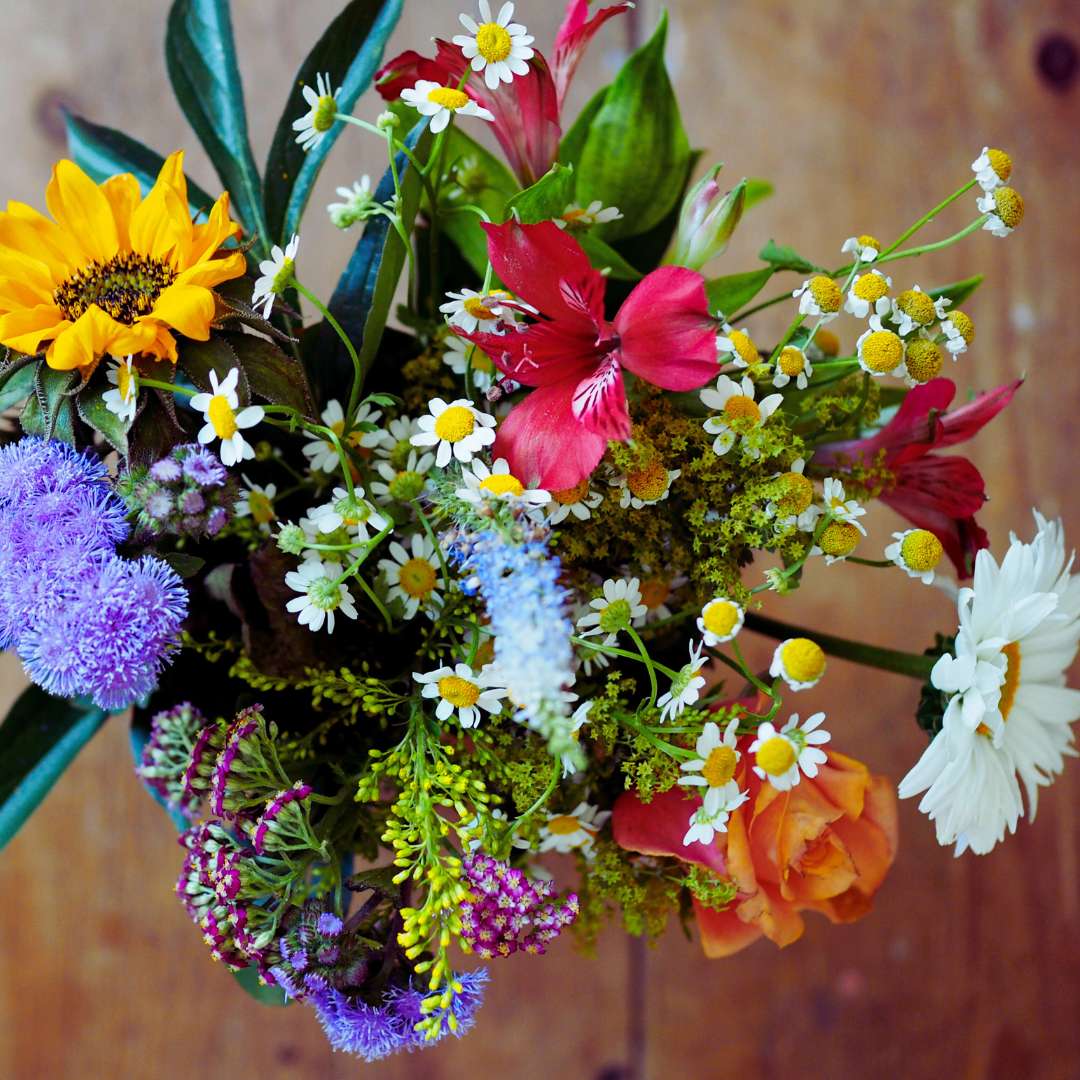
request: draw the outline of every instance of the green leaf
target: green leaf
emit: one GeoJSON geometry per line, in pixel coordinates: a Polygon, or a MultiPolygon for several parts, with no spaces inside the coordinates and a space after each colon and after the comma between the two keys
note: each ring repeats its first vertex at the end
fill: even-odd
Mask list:
{"type": "Polygon", "coordinates": [[[109,386],[96,386],[77,395],[76,404],[79,415],[84,422],[104,437],[108,443],[122,455],[127,457],[127,436],[130,424],[108,409],[103,397],[108,390],[109,386]]]}
{"type": "Polygon", "coordinates": [[[772,265],[775,270],[790,270],[805,273],[809,273],[820,269],[797,253],[794,249],[789,246],[776,244],[771,238],[759,253],[759,258],[772,265]]]}
{"type": "Polygon", "coordinates": [[[960,305],[977,289],[984,279],[984,275],[980,274],[966,279],[929,290],[929,295],[935,299],[943,297],[948,298],[954,307],[960,305]]]}
{"type": "Polygon", "coordinates": [[[175,0],[168,16],[165,50],[168,73],[178,101],[225,185],[238,215],[263,254],[269,252],[269,236],[263,212],[261,184],[250,146],[243,94],[227,0],[175,0]]]}
{"type": "Polygon", "coordinates": [[[324,161],[346,125],[337,122],[307,154],[297,143],[292,123],[309,109],[300,90],[304,85],[315,87],[317,74],[328,72],[333,90],[342,87],[336,98],[339,111],[345,114],[351,113],[359,97],[368,87],[381,62],[385,45],[401,14],[404,0],[351,0],[332,22],[302,64],[293,82],[293,89],[276,129],[266,165],[264,185],[266,215],[271,238],[283,243],[298,229],[301,217],[324,161]]]}
{"type": "Polygon", "coordinates": [[[33,428],[27,428],[25,420],[22,427],[29,433],[74,444],[74,411],[71,395],[72,389],[79,384],[80,377],[77,371],[62,371],[51,368],[44,361],[36,367],[33,396],[28,400],[23,416],[29,418],[33,428]],[[37,407],[35,412],[33,406],[35,402],[37,407]]]}
{"type": "Polygon", "coordinates": [[[39,357],[27,356],[8,360],[0,370],[0,412],[8,409],[27,399],[34,391],[37,363],[43,362],[39,357]]]}
{"type": "Polygon", "coordinates": [[[635,281],[640,280],[643,275],[638,271],[620,254],[589,230],[577,236],[578,240],[594,268],[608,272],[608,276],[616,280],[635,281]]]}
{"type": "Polygon", "coordinates": [[[578,167],[592,123],[605,101],[611,86],[601,89],[593,96],[580,113],[570,129],[562,138],[559,149],[559,161],[565,164],[578,167]]]}
{"type": "Polygon", "coordinates": [[[506,220],[515,215],[523,224],[534,224],[558,217],[573,200],[574,190],[573,168],[555,163],[547,173],[528,188],[515,195],[507,203],[501,220],[506,220]]]}
{"type": "Polygon", "coordinates": [[[250,388],[242,365],[229,340],[223,335],[214,335],[205,342],[186,339],[180,342],[178,348],[178,365],[188,376],[196,387],[203,392],[211,392],[210,372],[215,371],[219,385],[233,368],[238,368],[240,373],[237,388],[240,405],[245,407],[250,401],[250,388]]]}
{"type": "Polygon", "coordinates": [[[728,316],[733,315],[752,300],[766,284],[774,272],[770,266],[764,269],[728,275],[710,280],[706,284],[706,290],[711,308],[728,316]]]}
{"type": "Polygon", "coordinates": [[[164,561],[184,579],[195,576],[205,565],[206,559],[184,552],[174,551],[161,556],[164,561]]]}
{"type": "Polygon", "coordinates": [[[308,418],[314,416],[314,405],[309,385],[301,364],[270,341],[248,334],[227,334],[227,341],[233,350],[248,381],[251,392],[272,403],[290,406],[308,418]]]}
{"type": "Polygon", "coordinates": [[[236,982],[244,991],[261,1004],[273,1007],[284,1007],[290,1004],[290,1000],[279,987],[266,985],[259,982],[257,969],[252,967],[246,967],[232,973],[236,982]]]}
{"type": "Polygon", "coordinates": [[[602,227],[605,240],[646,232],[664,219],[679,200],[680,186],[672,183],[672,177],[684,177],[690,157],[690,148],[663,59],[668,20],[665,12],[652,38],[627,60],[592,119],[577,165],[576,197],[581,205],[598,198],[604,206],[618,207],[624,217],[602,227]]]}
{"type": "Polygon", "coordinates": [[[744,212],[770,196],[774,193],[774,186],[768,181],[757,178],[748,178],[745,182],[744,212]]]}
{"type": "Polygon", "coordinates": [[[17,699],[0,727],[0,850],[8,843],[104,721],[107,715],[103,710],[52,696],[36,686],[30,686],[17,699]]]}

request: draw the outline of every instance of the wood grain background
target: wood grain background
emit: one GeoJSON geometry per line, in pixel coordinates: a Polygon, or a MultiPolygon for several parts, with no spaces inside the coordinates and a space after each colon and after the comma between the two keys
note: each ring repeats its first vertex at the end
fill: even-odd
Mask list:
{"type": "MultiPolygon", "coordinates": [[[[564,942],[546,958],[503,961],[471,1038],[371,1067],[330,1053],[309,1011],[267,1011],[233,989],[228,973],[214,965],[170,891],[181,860],[169,825],[131,775],[123,722],[113,721],[81,758],[0,860],[0,1075],[7,1077],[432,1077],[616,1077],[642,1039],[649,1077],[747,1077],[1080,1078],[1080,903],[1076,817],[1080,766],[1074,766],[1043,800],[1038,820],[988,858],[952,859],[911,804],[901,808],[902,852],[871,916],[850,928],[811,922],[804,940],[782,952],[763,942],[727,962],[709,962],[675,930],[645,958],[644,1022],[627,1029],[632,953],[617,932],[604,938],[597,959],[582,959],[564,942]]],[[[1027,532],[1031,504],[1065,516],[1074,543],[1080,536],[1075,413],[1080,387],[1075,341],[1080,229],[1077,57],[1080,8],[1074,1],[673,0],[669,59],[692,139],[735,176],[768,176],[778,193],[750,215],[715,273],[752,268],[756,249],[771,236],[827,263],[847,235],[868,230],[886,241],[960,182],[984,142],[1010,149],[1029,212],[1021,230],[1003,243],[984,234],[924,265],[898,264],[893,278],[930,287],[983,269],[990,280],[968,306],[978,325],[978,342],[955,370],[961,393],[1029,374],[1017,403],[970,448],[994,496],[982,517],[999,551],[1012,527],[1027,532]]],[[[50,163],[63,152],[58,107],[62,102],[165,150],[186,144],[192,174],[211,189],[215,182],[169,93],[160,50],[167,0],[3,0],[5,60],[0,69],[0,195],[39,203],[50,163]]],[[[918,650],[953,622],[941,593],[867,568],[817,566],[782,614],[840,632],[918,650]]],[[[827,708],[837,745],[896,778],[924,746],[911,718],[918,688],[906,680],[834,663],[825,682],[798,705],[827,708]]],[[[234,7],[257,158],[263,155],[296,64],[337,6],[337,0],[237,0],[234,7]]],[[[458,2],[412,0],[391,48],[425,47],[429,36],[450,33],[458,2]]],[[[305,231],[304,278],[325,289],[346,257],[349,241],[320,222],[305,231]]],[[[595,48],[573,95],[578,104],[618,68],[632,27],[615,24],[595,48]]],[[[330,163],[315,203],[379,161],[371,146],[347,135],[330,163]]],[[[518,11],[546,47],[562,4],[523,0],[518,11]]],[[[2,658],[0,689],[5,703],[19,690],[18,664],[2,658]]],[[[870,540],[883,546],[896,520],[875,510],[870,540]]],[[[658,4],[639,4],[639,32],[652,26],[658,4]]],[[[960,228],[974,211],[965,204],[948,222],[960,228]]]]}

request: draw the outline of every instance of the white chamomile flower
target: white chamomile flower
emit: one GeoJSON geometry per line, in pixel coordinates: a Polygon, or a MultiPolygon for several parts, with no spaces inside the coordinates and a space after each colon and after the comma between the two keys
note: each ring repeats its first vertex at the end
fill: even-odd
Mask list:
{"type": "Polygon", "coordinates": [[[973,320],[963,311],[957,309],[950,312],[947,318],[941,322],[941,329],[946,338],[945,347],[955,360],[960,354],[964,353],[975,338],[975,328],[973,320]]]}
{"type": "Polygon", "coordinates": [[[241,496],[234,505],[235,517],[251,517],[260,531],[268,535],[277,519],[274,507],[274,500],[277,494],[277,488],[275,484],[260,485],[254,484],[244,475],[241,496]]]}
{"type": "MultiPolygon", "coordinates": [[[[357,410],[352,428],[344,443],[355,448],[373,449],[387,440],[387,434],[381,430],[365,431],[359,428],[360,424],[377,424],[383,415],[369,403],[364,403],[357,410]]],[[[309,467],[314,471],[333,473],[341,469],[341,460],[337,448],[331,440],[316,437],[302,447],[303,454],[309,459],[309,467]]],[[[341,441],[345,428],[345,416],[343,407],[337,399],[331,399],[321,414],[322,425],[332,430],[341,441]]]]}
{"type": "Polygon", "coordinates": [[[498,376],[496,368],[488,355],[480,348],[455,334],[449,333],[446,339],[442,355],[443,362],[457,375],[463,378],[471,367],[473,387],[484,392],[495,382],[498,376]]]}
{"type": "Polygon", "coordinates": [[[858,318],[867,318],[872,313],[883,317],[890,312],[892,305],[888,292],[892,284],[891,278],[877,270],[873,269],[868,272],[855,277],[845,299],[844,310],[858,318]]]}
{"type": "Polygon", "coordinates": [[[1080,575],[1071,574],[1060,521],[1049,522],[1036,512],[1037,533],[1032,543],[1023,543],[1014,535],[1000,567],[987,549],[976,554],[973,587],[958,590],[959,627],[953,655],[942,655],[931,672],[931,683],[949,697],[940,730],[898,789],[902,798],[925,792],[918,808],[935,821],[938,841],[944,845],[955,843],[957,855],[968,849],[984,855],[1017,826],[1026,799],[1030,819],[1036,815],[1038,788],[1049,785],[1064,768],[1064,756],[1075,754],[1071,724],[1080,718],[1080,691],[1065,686],[1066,673],[1075,658],[1080,637],[1080,575]]]}
{"type": "Polygon", "coordinates": [[[703,635],[705,645],[711,648],[733,639],[741,631],[745,617],[745,611],[741,605],[725,597],[717,597],[705,604],[696,623],[699,630],[703,635]]]}
{"type": "MultiPolygon", "coordinates": [[[[592,701],[583,701],[575,709],[570,718],[570,724],[569,733],[575,741],[580,741],[580,730],[588,720],[588,715],[593,703],[592,701]]],[[[564,779],[578,772],[573,753],[566,752],[561,755],[562,774],[564,779]]]]}
{"type": "Polygon", "coordinates": [[[262,304],[262,318],[269,319],[275,298],[284,294],[292,283],[299,243],[299,235],[293,234],[283,250],[278,244],[273,246],[270,258],[259,262],[260,277],[256,280],[252,297],[252,305],[257,311],[262,304]]]}
{"type": "Polygon", "coordinates": [[[620,580],[608,579],[603,582],[602,595],[589,602],[590,611],[577,620],[577,626],[586,632],[583,636],[591,636],[601,633],[606,634],[605,643],[609,644],[614,641],[619,631],[629,629],[635,620],[645,615],[648,608],[642,603],[638,577],[620,580]]]}
{"type": "Polygon", "coordinates": [[[819,766],[828,760],[828,754],[819,748],[830,740],[831,734],[819,728],[825,719],[823,711],[809,717],[805,724],[800,724],[798,714],[792,714],[787,723],[778,731],[770,721],[761,724],[748,751],[755,755],[754,773],[778,791],[787,791],[799,783],[803,774],[812,779],[817,775],[819,766]]]}
{"type": "Polygon", "coordinates": [[[892,534],[895,542],[885,548],[884,555],[913,578],[919,579],[925,584],[933,584],[935,571],[945,551],[940,541],[931,531],[923,529],[909,529],[892,534]]]}
{"type": "Polygon", "coordinates": [[[595,838],[611,815],[610,811],[601,811],[595,806],[583,801],[568,814],[549,814],[545,823],[540,830],[539,852],[554,851],[563,855],[579,849],[587,857],[591,856],[595,838]]]}
{"type": "Polygon", "coordinates": [[[870,234],[863,234],[856,237],[851,237],[845,240],[841,247],[842,253],[850,254],[861,263],[868,263],[874,261],[882,250],[880,242],[870,234]]]}
{"type": "Polygon", "coordinates": [[[897,331],[901,336],[905,336],[920,328],[924,328],[935,322],[945,318],[946,309],[952,302],[946,297],[935,298],[924,292],[916,283],[911,289],[905,290],[892,300],[891,320],[897,324],[897,331]]]}
{"type": "Polygon", "coordinates": [[[134,420],[138,402],[138,371],[134,368],[131,354],[123,358],[112,357],[114,362],[107,372],[107,379],[114,388],[107,391],[102,395],[102,400],[109,411],[117,416],[124,422],[129,423],[134,420]]]}
{"type": "Polygon", "coordinates": [[[884,328],[880,316],[875,314],[870,317],[868,328],[857,340],[856,347],[860,368],[874,376],[880,376],[888,374],[899,375],[904,372],[904,360],[905,352],[903,339],[892,330],[884,328]]]}
{"type": "Polygon", "coordinates": [[[805,351],[789,344],[782,349],[777,359],[775,374],[771,384],[778,389],[786,386],[794,379],[799,390],[806,389],[809,379],[813,374],[812,366],[805,351]]]}
{"type": "Polygon", "coordinates": [[[813,688],[823,676],[826,668],[826,655],[817,643],[807,638],[799,637],[784,640],[775,649],[769,671],[770,676],[774,678],[782,678],[793,691],[800,691],[813,688]]]}
{"type": "Polygon", "coordinates": [[[286,602],[286,610],[292,613],[298,613],[300,625],[306,626],[313,632],[319,631],[325,623],[328,634],[332,633],[335,625],[335,614],[339,611],[350,619],[357,619],[357,611],[347,585],[338,582],[344,570],[338,562],[325,562],[318,558],[309,558],[302,562],[297,570],[286,573],[285,582],[290,589],[302,594],[286,602]]]}
{"type": "Polygon", "coordinates": [[[971,168],[975,175],[980,187],[987,193],[1007,183],[1011,176],[1013,167],[1011,158],[1005,151],[984,146],[980,154],[972,163],[971,168]]]}
{"type": "Polygon", "coordinates": [[[722,415],[709,417],[703,425],[706,432],[716,436],[712,448],[719,457],[725,455],[735,444],[741,433],[743,454],[752,459],[760,458],[760,450],[749,440],[753,429],[762,426],[783,401],[782,394],[773,394],[759,402],[755,401],[755,386],[749,375],[744,375],[740,384],[724,374],[718,378],[715,388],[707,387],[700,392],[700,401],[711,410],[719,411],[722,415]]]}
{"type": "Polygon", "coordinates": [[[493,114],[473,100],[466,92],[455,87],[444,86],[436,82],[425,80],[418,80],[413,87],[404,89],[401,94],[401,100],[418,111],[423,116],[431,117],[430,131],[436,134],[447,128],[452,115],[470,116],[488,121],[494,121],[493,114]]]}
{"type": "Polygon", "coordinates": [[[415,418],[407,416],[398,416],[388,422],[385,426],[381,439],[374,449],[376,455],[386,459],[396,466],[403,464],[411,451],[411,437],[420,430],[415,418]]]}
{"type": "Polygon", "coordinates": [[[262,406],[248,406],[238,411],[239,403],[237,388],[240,370],[234,367],[219,384],[216,370],[210,369],[211,392],[195,394],[189,402],[192,408],[204,414],[206,422],[197,435],[199,444],[208,445],[218,437],[221,441],[219,455],[224,465],[231,466],[254,457],[254,450],[241,434],[241,430],[252,427],[262,421],[265,414],[262,406]]]}
{"type": "Polygon", "coordinates": [[[865,531],[858,523],[838,520],[831,520],[818,536],[817,542],[810,549],[810,556],[824,556],[826,565],[830,566],[837,562],[842,562],[853,553],[865,531]]]}
{"type": "Polygon", "coordinates": [[[319,73],[316,78],[316,88],[306,85],[302,87],[302,94],[309,107],[308,111],[293,122],[292,127],[298,133],[295,140],[305,151],[309,151],[320,142],[333,125],[338,111],[337,99],[343,91],[341,87],[331,93],[331,84],[329,73],[319,73]]]}
{"type": "Polygon", "coordinates": [[[410,502],[420,497],[427,485],[427,474],[434,463],[434,455],[430,453],[420,453],[414,448],[410,447],[401,468],[395,468],[391,461],[382,461],[377,464],[376,471],[380,479],[372,481],[370,488],[372,494],[379,503],[400,502],[410,502]]]}
{"type": "Polygon", "coordinates": [[[462,728],[476,727],[482,717],[481,710],[490,714],[499,714],[508,691],[500,683],[489,664],[476,673],[467,664],[459,663],[455,667],[444,666],[424,674],[413,672],[413,679],[422,686],[421,696],[425,698],[438,699],[436,718],[443,722],[456,712],[462,728]]]}
{"type": "Polygon", "coordinates": [[[496,90],[501,82],[510,83],[515,75],[524,77],[529,71],[528,61],[534,57],[534,50],[529,47],[534,40],[524,25],[511,22],[514,11],[514,3],[504,3],[493,20],[488,0],[479,0],[480,23],[464,13],[458,17],[462,25],[468,33],[455,35],[452,40],[459,47],[475,72],[484,72],[485,85],[491,90],[496,90]]]}
{"type": "Polygon", "coordinates": [[[472,460],[469,468],[462,468],[462,479],[465,484],[454,492],[457,497],[478,506],[487,500],[511,501],[522,506],[535,507],[546,505],[552,496],[544,489],[527,489],[519,479],[511,474],[508,462],[503,458],[496,459],[490,468],[478,457],[472,460]]]}
{"type": "Polygon", "coordinates": [[[315,507],[309,514],[319,533],[326,534],[345,528],[350,536],[361,541],[368,541],[373,534],[384,531],[389,523],[364,496],[364,489],[357,485],[351,494],[345,487],[334,487],[332,501],[315,507]]]}
{"type": "Polygon", "coordinates": [[[823,510],[814,502],[815,492],[812,481],[805,474],[806,460],[798,457],[791,465],[788,472],[775,474],[772,478],[775,494],[765,507],[765,514],[771,518],[776,517],[778,525],[786,528],[793,526],[804,532],[812,532],[823,510]]]}
{"type": "Polygon", "coordinates": [[[623,215],[616,207],[604,207],[600,200],[593,200],[586,207],[582,207],[576,203],[569,204],[563,211],[560,217],[554,219],[555,223],[560,229],[583,230],[599,225],[622,219],[623,215]]]}
{"type": "Polygon", "coordinates": [[[910,387],[927,383],[940,374],[944,360],[944,355],[934,335],[924,329],[920,329],[914,336],[905,342],[905,358],[903,376],[905,383],[910,387]]]}
{"type": "Polygon", "coordinates": [[[478,332],[499,333],[516,322],[516,309],[507,305],[512,298],[506,290],[496,289],[483,293],[465,288],[458,292],[447,292],[449,300],[438,309],[447,316],[450,326],[468,333],[478,332]]]}
{"type": "Polygon", "coordinates": [[[983,225],[983,229],[998,237],[1005,237],[1022,222],[1024,214],[1024,199],[1013,187],[1000,186],[977,199],[977,207],[980,212],[989,215],[983,225]]]}
{"type": "Polygon", "coordinates": [[[441,574],[441,568],[434,545],[429,538],[419,533],[413,533],[408,549],[393,540],[388,546],[390,558],[380,560],[378,566],[389,586],[388,599],[401,601],[404,607],[404,618],[412,620],[422,607],[427,614],[437,611],[441,600],[439,591],[445,587],[441,574]]]}
{"type": "Polygon", "coordinates": [[[823,485],[823,501],[825,511],[831,513],[834,519],[855,526],[864,537],[867,531],[857,519],[866,514],[866,509],[858,504],[855,499],[847,499],[843,483],[838,478],[827,478],[823,485]]]}
{"type": "Polygon", "coordinates": [[[579,521],[591,519],[592,511],[603,502],[603,493],[595,491],[591,488],[590,479],[587,477],[572,488],[551,492],[548,514],[548,521],[550,525],[560,524],[570,516],[579,521]]]}
{"type": "Polygon", "coordinates": [[[748,793],[739,793],[736,786],[734,795],[716,811],[710,814],[703,803],[692,813],[688,821],[688,829],[683,839],[683,846],[699,843],[710,847],[714,842],[716,833],[727,831],[727,824],[731,813],[748,799],[748,793]]]}
{"type": "Polygon", "coordinates": [[[359,222],[371,217],[376,205],[373,195],[370,176],[366,174],[350,187],[338,187],[336,191],[343,201],[328,204],[327,209],[330,218],[335,227],[344,230],[359,222]]]}
{"type": "Polygon", "coordinates": [[[458,399],[448,404],[440,398],[433,398],[429,403],[429,413],[417,420],[418,431],[409,438],[412,445],[420,447],[436,446],[435,463],[440,468],[445,467],[453,457],[464,465],[495,440],[495,417],[476,409],[468,399],[458,399]]]}
{"type": "Polygon", "coordinates": [[[737,368],[746,368],[761,362],[761,356],[757,346],[746,329],[735,330],[725,322],[722,326],[723,333],[717,336],[718,362],[722,365],[729,362],[737,368]]]}
{"type": "Polygon", "coordinates": [[[833,278],[823,275],[816,275],[806,281],[792,293],[793,298],[799,298],[799,313],[806,316],[814,316],[819,318],[822,323],[836,318],[840,312],[843,297],[840,287],[833,278]]]}
{"type": "Polygon", "coordinates": [[[670,492],[672,483],[681,475],[681,470],[668,470],[659,458],[653,458],[644,466],[625,475],[621,474],[614,476],[609,482],[610,486],[620,489],[619,499],[621,508],[639,509],[666,500],[670,492]]]}
{"type": "Polygon", "coordinates": [[[661,710],[660,723],[678,717],[687,707],[696,703],[707,681],[700,671],[709,658],[702,656],[702,642],[691,642],[689,646],[689,661],[676,674],[668,691],[657,699],[656,704],[661,710]]]}
{"type": "Polygon", "coordinates": [[[738,786],[734,779],[741,754],[737,748],[739,717],[734,717],[729,721],[722,734],[717,723],[710,721],[706,723],[695,744],[696,758],[683,762],[679,768],[686,774],[678,780],[678,784],[693,787],[704,787],[704,810],[710,815],[717,813],[729,799],[738,796],[738,786]]]}

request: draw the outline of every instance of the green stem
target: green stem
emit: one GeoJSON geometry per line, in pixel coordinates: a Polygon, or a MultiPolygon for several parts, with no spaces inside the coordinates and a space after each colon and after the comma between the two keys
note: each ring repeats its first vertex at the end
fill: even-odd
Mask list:
{"type": "Polygon", "coordinates": [[[627,625],[626,630],[637,647],[648,672],[650,683],[650,695],[649,706],[654,707],[658,692],[658,687],[655,668],[642,639],[633,627],[627,625]]]}
{"type": "Polygon", "coordinates": [[[894,261],[899,259],[916,256],[946,248],[973,233],[982,227],[989,215],[983,214],[963,229],[942,240],[897,252],[879,257],[874,264],[894,261]]]}
{"type": "Polygon", "coordinates": [[[898,248],[904,242],[932,220],[935,216],[948,206],[973,188],[977,182],[977,178],[972,178],[944,200],[915,222],[912,226],[905,230],[895,242],[880,253],[876,262],[880,261],[888,256],[898,248]]]}
{"type": "Polygon", "coordinates": [[[147,387],[161,390],[172,393],[177,393],[189,397],[195,396],[199,391],[187,388],[181,385],[166,382],[140,376],[137,376],[137,383],[138,387],[147,387]]]}

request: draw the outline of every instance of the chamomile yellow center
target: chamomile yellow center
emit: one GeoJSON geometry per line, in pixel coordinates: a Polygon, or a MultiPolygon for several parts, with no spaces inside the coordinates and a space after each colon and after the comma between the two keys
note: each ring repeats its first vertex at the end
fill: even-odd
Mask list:
{"type": "Polygon", "coordinates": [[[943,360],[941,350],[934,341],[920,338],[910,341],[907,346],[905,361],[908,374],[912,380],[920,384],[925,383],[936,377],[941,371],[943,360]]]}
{"type": "Polygon", "coordinates": [[[222,439],[229,439],[238,431],[235,413],[224,395],[216,395],[211,398],[207,412],[208,418],[217,436],[222,439]]]}
{"type": "Polygon", "coordinates": [[[429,101],[441,107],[453,111],[457,111],[466,105],[469,99],[467,94],[455,88],[440,86],[429,91],[427,95],[429,101]]]}
{"type": "Polygon", "coordinates": [[[781,352],[777,362],[779,370],[785,375],[792,377],[802,374],[805,369],[806,363],[805,356],[801,350],[793,346],[786,346],[781,352]]]}
{"type": "Polygon", "coordinates": [[[932,570],[938,565],[943,554],[943,547],[939,539],[929,530],[917,529],[908,532],[901,542],[900,554],[905,566],[914,571],[921,572],[932,570]]]}
{"type": "Polygon", "coordinates": [[[746,332],[739,330],[729,332],[728,337],[736,354],[749,366],[757,363],[759,359],[759,353],[756,345],[746,332]]]}
{"type": "Polygon", "coordinates": [[[761,419],[761,411],[759,406],[752,397],[741,394],[735,394],[728,398],[723,409],[725,417],[729,420],[749,420],[757,424],[761,419]]]}
{"type": "Polygon", "coordinates": [[[251,516],[257,524],[268,524],[277,519],[271,499],[264,492],[252,490],[248,494],[248,504],[251,516]]]}
{"type": "Polygon", "coordinates": [[[877,238],[869,234],[863,234],[857,237],[857,241],[861,248],[872,248],[878,251],[881,251],[881,245],[877,238]]]}
{"type": "Polygon", "coordinates": [[[973,320],[965,313],[960,310],[954,310],[949,315],[948,321],[952,326],[961,336],[967,345],[973,342],[975,335],[975,328],[973,320]]]}
{"type": "Polygon", "coordinates": [[[56,288],[52,298],[66,318],[74,322],[92,306],[96,305],[118,322],[132,324],[140,316],[150,313],[159,295],[176,277],[175,270],[164,260],[132,252],[121,252],[105,262],[92,261],[72,275],[56,288]]]}
{"type": "Polygon", "coordinates": [[[488,305],[490,302],[490,298],[477,296],[478,297],[468,297],[463,302],[463,310],[468,314],[474,318],[481,321],[490,321],[497,317],[492,311],[488,305]]]}
{"type": "Polygon", "coordinates": [[[891,330],[871,331],[864,339],[860,351],[863,364],[871,371],[877,373],[887,373],[894,370],[903,361],[904,347],[902,339],[891,330]]]}
{"type": "Polygon", "coordinates": [[[550,834],[558,836],[567,836],[572,835],[582,829],[582,824],[579,819],[572,815],[559,815],[550,819],[547,823],[547,828],[550,834]]]}
{"type": "Polygon", "coordinates": [[[845,557],[855,550],[860,538],[860,534],[856,526],[848,522],[834,521],[827,526],[820,537],[819,544],[825,554],[836,558],[845,557]]]}
{"type": "Polygon", "coordinates": [[[989,148],[986,153],[990,166],[999,179],[1003,182],[1007,182],[1011,175],[1013,165],[1010,155],[1001,149],[989,148]]]}
{"type": "Polygon", "coordinates": [[[834,357],[838,355],[840,350],[840,342],[838,336],[830,330],[823,328],[819,328],[813,338],[814,343],[823,355],[834,357]]]}
{"type": "Polygon", "coordinates": [[[524,487],[518,479],[510,474],[498,474],[492,473],[479,484],[480,489],[498,496],[508,494],[520,497],[524,492],[524,487]]]}
{"type": "Polygon", "coordinates": [[[887,280],[882,274],[869,273],[857,277],[851,289],[857,298],[871,303],[879,299],[886,294],[888,287],[887,280]]]}
{"type": "Polygon", "coordinates": [[[704,608],[702,616],[702,624],[707,632],[719,638],[724,638],[731,634],[739,619],[740,611],[737,605],[727,600],[714,600],[704,608]]]}
{"type": "Polygon", "coordinates": [[[552,499],[561,505],[571,505],[579,503],[588,495],[589,483],[588,478],[571,488],[551,492],[552,499]]]}
{"type": "Polygon", "coordinates": [[[810,279],[809,288],[810,292],[821,311],[826,314],[838,312],[841,305],[842,296],[840,288],[833,279],[820,275],[810,279]]]}
{"type": "Polygon", "coordinates": [[[1010,187],[1000,187],[993,192],[994,199],[997,215],[1005,226],[1011,229],[1017,227],[1023,219],[1024,213],[1024,200],[1016,190],[1010,187]]]}
{"type": "Polygon", "coordinates": [[[471,681],[455,675],[439,678],[438,689],[441,697],[452,704],[456,708],[467,708],[475,705],[480,695],[480,688],[471,681]]]}
{"type": "Polygon", "coordinates": [[[661,460],[655,458],[640,469],[627,473],[627,486],[632,495],[646,502],[654,502],[660,499],[667,492],[669,484],[668,472],[661,460]]]}
{"type": "Polygon", "coordinates": [[[933,321],[936,315],[933,301],[929,295],[919,290],[912,289],[901,292],[897,299],[897,305],[902,312],[909,316],[912,320],[920,325],[927,325],[933,321]]]}
{"type": "Polygon", "coordinates": [[[510,55],[512,48],[511,36],[505,28],[492,21],[479,26],[476,36],[477,51],[488,63],[496,63],[504,60],[510,55]]]}
{"type": "MultiPolygon", "coordinates": [[[[400,586],[408,595],[417,599],[426,599],[436,586],[436,574],[434,569],[426,559],[420,558],[413,558],[402,564],[399,573],[399,580],[400,586]]],[[[450,680],[440,680],[440,692],[442,692],[442,683],[450,680]]]]}
{"type": "Polygon", "coordinates": [[[780,776],[789,770],[796,761],[795,749],[787,739],[777,735],[766,740],[757,750],[755,756],[756,763],[768,776],[780,776]]]}
{"type": "Polygon", "coordinates": [[[719,788],[730,782],[735,773],[738,757],[735,750],[727,745],[721,744],[710,751],[702,770],[703,775],[710,787],[719,788]]]}
{"type": "Polygon", "coordinates": [[[613,633],[630,625],[632,611],[629,601],[623,598],[619,598],[608,604],[600,614],[599,627],[605,633],[613,633]]]}
{"type": "Polygon", "coordinates": [[[449,406],[437,417],[434,426],[435,433],[440,440],[452,443],[456,443],[466,438],[473,433],[476,425],[476,420],[471,410],[463,406],[449,406]]]}
{"type": "Polygon", "coordinates": [[[1007,719],[1014,705],[1020,682],[1021,670],[1021,653],[1019,643],[1013,642],[1006,645],[1001,651],[1006,658],[1007,664],[1005,679],[1002,686],[999,707],[1003,719],[1007,719]]]}
{"type": "Polygon", "coordinates": [[[785,642],[781,647],[780,655],[784,670],[792,681],[802,683],[812,683],[818,681],[824,673],[826,661],[825,653],[817,643],[807,638],[794,638],[785,642]]]}
{"type": "Polygon", "coordinates": [[[812,482],[803,474],[795,472],[789,472],[778,478],[777,483],[781,493],[776,500],[777,508],[786,516],[796,516],[808,509],[813,500],[814,490],[812,482]]]}
{"type": "Polygon", "coordinates": [[[129,402],[137,392],[137,379],[133,369],[125,362],[117,370],[117,386],[122,402],[129,402]]]}
{"type": "Polygon", "coordinates": [[[338,107],[336,100],[333,95],[323,95],[318,100],[312,111],[312,127],[319,132],[326,132],[333,126],[338,107]]]}
{"type": "Polygon", "coordinates": [[[643,581],[640,587],[641,601],[651,610],[659,607],[667,601],[671,594],[670,581],[660,578],[643,581]]]}

